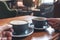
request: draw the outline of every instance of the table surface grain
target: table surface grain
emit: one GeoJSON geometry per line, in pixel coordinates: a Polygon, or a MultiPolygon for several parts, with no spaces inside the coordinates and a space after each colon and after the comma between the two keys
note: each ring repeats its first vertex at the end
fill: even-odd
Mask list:
{"type": "MultiPolygon", "coordinates": [[[[0,26],[5,24],[9,24],[10,21],[15,20],[22,20],[34,17],[35,16],[20,16],[11,18],[0,19],[0,26]]],[[[34,37],[43,37],[44,35],[48,35],[46,36],[50,37],[48,33],[49,32],[43,31],[34,31],[34,33],[26,37],[25,37],[21,39],[24,40],[30,40],[34,37]]],[[[58,35],[60,33],[53,33],[52,37],[50,38],[52,39],[58,35]]],[[[19,38],[15,40],[20,40],[21,38],[19,38]]]]}

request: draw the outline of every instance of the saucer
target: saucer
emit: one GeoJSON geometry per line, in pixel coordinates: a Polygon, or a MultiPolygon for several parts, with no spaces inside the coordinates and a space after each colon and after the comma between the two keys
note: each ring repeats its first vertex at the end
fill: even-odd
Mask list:
{"type": "Polygon", "coordinates": [[[34,25],[32,23],[30,27],[34,28],[36,30],[43,30],[47,28],[45,25],[43,28],[38,28],[34,27],[34,25]]]}
{"type": "Polygon", "coordinates": [[[26,32],[18,35],[15,35],[13,31],[12,37],[25,37],[31,35],[34,31],[34,29],[32,28],[30,28],[26,31],[24,31],[26,32]]]}
{"type": "Polygon", "coordinates": [[[40,30],[44,30],[46,28],[35,28],[33,29],[40,30]]]}
{"type": "Polygon", "coordinates": [[[34,26],[34,29],[39,30],[44,30],[48,27],[46,26],[42,27],[44,28],[35,28],[34,26]]]}

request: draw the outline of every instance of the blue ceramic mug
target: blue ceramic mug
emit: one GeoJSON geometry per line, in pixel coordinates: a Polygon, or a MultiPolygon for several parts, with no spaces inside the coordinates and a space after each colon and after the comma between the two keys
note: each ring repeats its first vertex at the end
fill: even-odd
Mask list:
{"type": "Polygon", "coordinates": [[[19,20],[14,20],[9,23],[14,27],[12,27],[14,31],[13,34],[16,35],[21,35],[25,33],[25,31],[27,31],[29,29],[28,24],[28,22],[19,20]]]}
{"type": "Polygon", "coordinates": [[[33,18],[32,21],[34,25],[34,29],[35,28],[37,29],[44,28],[48,27],[48,20],[47,22],[46,18],[42,17],[36,17],[38,18],[33,18]]]}

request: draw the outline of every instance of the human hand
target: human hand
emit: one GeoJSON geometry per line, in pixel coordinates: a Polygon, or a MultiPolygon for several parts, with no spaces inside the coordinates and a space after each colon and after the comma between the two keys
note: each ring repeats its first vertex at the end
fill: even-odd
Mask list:
{"type": "Polygon", "coordinates": [[[60,30],[60,18],[47,18],[48,22],[48,24],[52,26],[55,30],[60,30]]]}
{"type": "Polygon", "coordinates": [[[0,40],[12,40],[12,35],[13,29],[9,26],[11,25],[6,25],[8,24],[1,26],[0,27],[0,40]]]}

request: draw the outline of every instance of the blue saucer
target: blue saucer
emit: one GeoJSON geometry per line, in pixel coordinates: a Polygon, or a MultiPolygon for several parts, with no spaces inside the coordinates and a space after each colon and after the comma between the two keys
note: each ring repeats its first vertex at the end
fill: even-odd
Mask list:
{"type": "Polygon", "coordinates": [[[15,32],[12,33],[12,37],[25,37],[31,35],[34,31],[34,29],[32,28],[30,28],[21,34],[15,34],[15,32]]]}

